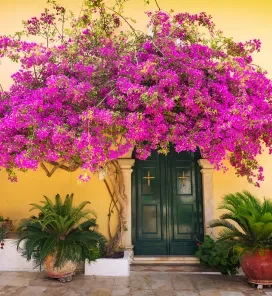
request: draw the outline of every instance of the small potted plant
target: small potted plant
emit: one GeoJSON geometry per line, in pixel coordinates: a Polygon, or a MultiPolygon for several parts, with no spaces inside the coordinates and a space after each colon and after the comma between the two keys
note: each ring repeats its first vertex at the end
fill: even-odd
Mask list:
{"type": "Polygon", "coordinates": [[[200,260],[200,264],[219,270],[222,274],[227,275],[235,275],[238,273],[239,263],[239,257],[235,253],[232,247],[230,247],[226,244],[223,245],[212,239],[210,236],[206,235],[203,242],[197,242],[198,249],[196,255],[200,260]]]}
{"type": "Polygon", "coordinates": [[[56,278],[62,282],[71,281],[78,263],[82,261],[93,261],[100,257],[104,248],[105,240],[104,236],[97,231],[96,217],[92,211],[83,209],[90,202],[86,201],[75,207],[73,205],[73,194],[67,196],[63,202],[59,194],[55,195],[55,202],[46,197],[42,204],[32,204],[33,208],[30,210],[39,210],[38,216],[32,216],[30,219],[23,221],[18,230],[19,238],[17,245],[18,250],[21,251],[23,256],[28,260],[34,259],[37,264],[43,267],[49,277],[56,278]]]}
{"type": "Polygon", "coordinates": [[[4,217],[1,213],[0,215],[0,228],[3,227],[8,231],[11,231],[13,227],[13,221],[8,218],[9,217],[5,218],[4,217]]]}
{"type": "Polygon", "coordinates": [[[4,249],[4,244],[5,246],[4,240],[7,236],[8,232],[12,230],[13,226],[13,221],[8,218],[4,218],[4,217],[1,213],[0,216],[0,250],[4,249]]]}
{"type": "Polygon", "coordinates": [[[6,237],[7,231],[5,227],[4,226],[0,226],[0,249],[3,250],[4,248],[4,244],[5,246],[4,240],[6,237]]]}
{"type": "Polygon", "coordinates": [[[250,283],[260,285],[272,285],[272,202],[268,200],[261,201],[247,191],[243,191],[242,193],[230,194],[224,196],[223,202],[219,209],[227,210],[227,212],[223,213],[219,219],[212,220],[209,224],[210,227],[223,227],[219,233],[218,242],[223,245],[227,244],[235,251],[240,258],[240,264],[250,283]]]}

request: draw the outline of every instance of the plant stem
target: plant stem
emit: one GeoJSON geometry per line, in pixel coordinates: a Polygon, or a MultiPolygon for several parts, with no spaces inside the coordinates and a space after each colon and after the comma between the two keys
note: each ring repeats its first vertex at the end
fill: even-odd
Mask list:
{"type": "Polygon", "coordinates": [[[101,106],[101,104],[107,97],[109,95],[117,88],[115,86],[115,88],[110,91],[110,92],[105,95],[105,96],[96,106],[97,108],[100,104],[101,106]]]}
{"type": "Polygon", "coordinates": [[[33,65],[34,73],[36,80],[38,80],[37,74],[36,70],[35,65],[33,65]]]}
{"type": "Polygon", "coordinates": [[[63,43],[64,35],[64,31],[65,17],[65,11],[63,14],[62,23],[61,36],[61,40],[63,43]]]}
{"type": "Polygon", "coordinates": [[[161,10],[161,9],[159,5],[157,0],[155,0],[156,5],[159,10],[160,12],[161,10]]]}
{"type": "Polygon", "coordinates": [[[114,10],[109,7],[105,6],[105,8],[106,8],[117,14],[119,16],[124,20],[133,32],[133,33],[138,40],[138,36],[135,29],[133,27],[126,19],[126,18],[121,15],[121,14],[114,10]]]}
{"type": "Polygon", "coordinates": [[[112,240],[112,237],[110,223],[111,217],[112,205],[113,203],[112,198],[111,200],[108,213],[108,231],[109,239],[112,240]]]}

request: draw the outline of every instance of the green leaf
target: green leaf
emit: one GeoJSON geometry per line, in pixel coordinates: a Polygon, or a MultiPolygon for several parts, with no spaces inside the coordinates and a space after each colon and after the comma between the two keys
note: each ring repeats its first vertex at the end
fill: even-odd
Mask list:
{"type": "Polygon", "coordinates": [[[236,264],[238,261],[239,263],[239,257],[237,256],[233,256],[229,259],[231,259],[231,263],[236,264]]]}
{"type": "Polygon", "coordinates": [[[225,266],[226,264],[227,266],[227,260],[224,258],[223,257],[220,261],[221,264],[225,266]]]}

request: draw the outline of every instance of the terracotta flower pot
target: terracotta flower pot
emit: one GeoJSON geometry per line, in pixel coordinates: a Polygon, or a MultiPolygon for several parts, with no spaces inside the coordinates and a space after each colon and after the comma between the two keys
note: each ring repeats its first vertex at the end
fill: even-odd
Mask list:
{"type": "Polygon", "coordinates": [[[44,269],[48,277],[59,279],[62,282],[67,282],[72,280],[72,276],[74,275],[77,265],[77,263],[70,261],[64,262],[66,263],[62,266],[57,268],[55,266],[54,268],[55,260],[55,256],[53,255],[48,255],[45,260],[44,265],[44,269]]]}
{"type": "Polygon", "coordinates": [[[266,250],[263,255],[260,251],[255,252],[251,254],[246,254],[242,256],[240,260],[240,264],[249,282],[254,284],[265,285],[272,285],[272,250],[266,250]]]}

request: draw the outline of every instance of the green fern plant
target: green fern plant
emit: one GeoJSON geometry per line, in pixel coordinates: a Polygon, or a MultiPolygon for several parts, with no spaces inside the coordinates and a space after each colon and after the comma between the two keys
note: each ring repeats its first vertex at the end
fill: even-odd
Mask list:
{"type": "Polygon", "coordinates": [[[209,227],[221,227],[223,228],[219,233],[218,242],[230,245],[232,247],[241,255],[245,252],[254,252],[258,250],[262,252],[267,249],[272,249],[272,202],[268,200],[261,201],[256,197],[247,191],[243,191],[242,193],[228,194],[223,197],[223,202],[219,208],[228,211],[221,215],[219,219],[212,220],[209,224],[209,227]]]}
{"type": "Polygon", "coordinates": [[[55,195],[55,202],[44,195],[45,201],[42,201],[41,204],[32,204],[31,210],[39,210],[38,216],[33,216],[29,219],[22,221],[18,231],[19,236],[17,248],[27,260],[34,259],[38,266],[43,264],[47,255],[55,255],[56,259],[55,263],[55,267],[61,266],[67,261],[79,262],[85,260],[92,261],[100,257],[104,248],[105,240],[104,236],[97,231],[96,217],[94,212],[89,210],[84,209],[89,202],[85,201],[77,206],[73,206],[73,194],[67,194],[63,202],[59,194],[55,195]]]}
{"type": "Polygon", "coordinates": [[[195,255],[200,259],[200,263],[203,265],[209,266],[218,270],[223,274],[228,275],[228,274],[235,275],[237,274],[239,266],[239,259],[232,248],[225,244],[223,246],[216,241],[213,240],[210,236],[206,235],[203,242],[199,244],[198,249],[195,255]]]}

